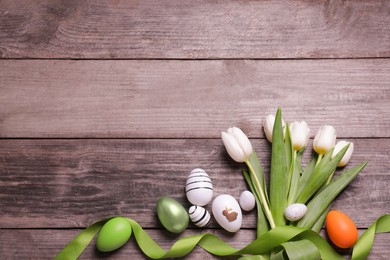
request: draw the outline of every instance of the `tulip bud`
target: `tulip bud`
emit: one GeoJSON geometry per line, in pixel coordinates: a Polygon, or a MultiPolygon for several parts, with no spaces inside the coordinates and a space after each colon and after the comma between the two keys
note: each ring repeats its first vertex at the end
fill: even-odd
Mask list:
{"type": "Polygon", "coordinates": [[[244,162],[248,160],[252,152],[253,151],[252,146],[248,138],[242,131],[242,130],[236,127],[232,127],[227,130],[227,132],[222,132],[221,136],[225,147],[226,147],[227,151],[231,158],[237,162],[244,162]]]}
{"type": "Polygon", "coordinates": [[[324,155],[325,154],[331,149],[335,146],[336,136],[336,132],[333,126],[327,125],[323,125],[319,130],[316,135],[313,142],[313,146],[315,151],[319,154],[320,154],[324,155]]]}
{"type": "Polygon", "coordinates": [[[310,134],[310,130],[308,127],[307,123],[304,121],[299,122],[295,121],[289,125],[290,129],[290,133],[292,145],[294,150],[298,151],[302,149],[303,147],[307,146],[309,140],[310,134]]]}
{"type": "MultiPolygon", "coordinates": [[[[263,122],[263,126],[266,137],[268,140],[268,141],[272,143],[273,130],[275,121],[275,116],[271,114],[272,115],[268,115],[263,122]]],[[[282,124],[284,136],[285,136],[285,123],[283,119],[282,120],[282,124]]]]}
{"type": "Polygon", "coordinates": [[[349,144],[349,146],[346,152],[342,158],[338,165],[338,167],[342,167],[346,165],[347,165],[351,158],[354,148],[354,144],[351,142],[344,141],[340,141],[336,144],[331,157],[333,159],[343,148],[349,144]]]}

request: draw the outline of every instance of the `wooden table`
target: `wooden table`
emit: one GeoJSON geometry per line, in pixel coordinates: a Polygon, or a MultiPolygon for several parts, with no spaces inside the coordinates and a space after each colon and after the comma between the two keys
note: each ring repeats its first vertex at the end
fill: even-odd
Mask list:
{"type": "MultiPolygon", "coordinates": [[[[351,217],[362,233],[377,217],[390,212],[390,2],[385,0],[359,1],[253,1],[169,0],[117,1],[3,0],[0,4],[0,172],[0,246],[1,259],[51,259],[86,226],[108,216],[123,215],[137,220],[160,245],[167,249],[180,237],[207,232],[216,234],[235,247],[241,248],[255,238],[255,212],[244,215],[243,229],[234,235],[225,232],[213,221],[207,230],[199,230],[192,225],[181,235],[172,235],[163,229],[155,214],[155,204],[160,196],[168,196],[176,199],[186,207],[190,206],[183,191],[187,175],[193,168],[203,167],[212,178],[216,194],[227,193],[237,197],[246,187],[240,171],[244,166],[234,162],[228,157],[220,138],[220,132],[231,126],[239,126],[249,136],[268,174],[271,148],[262,131],[262,120],[282,106],[285,121],[304,120],[308,122],[312,138],[323,123],[336,127],[338,139],[354,141],[355,149],[349,168],[366,160],[370,163],[337,199],[333,206],[351,217]]],[[[133,239],[123,248],[113,254],[100,254],[91,244],[84,253],[82,259],[143,259],[142,255],[133,239]]],[[[376,236],[370,259],[388,259],[390,239],[389,233],[376,236]]],[[[186,259],[210,259],[210,255],[198,248],[186,259]]],[[[310,146],[304,161],[310,159],[310,146]]]]}

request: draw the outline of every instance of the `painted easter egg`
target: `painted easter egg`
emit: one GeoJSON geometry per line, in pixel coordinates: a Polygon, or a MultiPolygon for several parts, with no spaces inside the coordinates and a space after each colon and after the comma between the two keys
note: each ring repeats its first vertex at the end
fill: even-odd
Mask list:
{"type": "Polygon", "coordinates": [[[254,209],[255,205],[255,198],[253,194],[249,191],[247,190],[242,192],[239,198],[239,203],[241,207],[242,210],[246,211],[250,211],[254,209]]]}
{"type": "Polygon", "coordinates": [[[194,205],[200,206],[204,206],[208,204],[212,200],[213,194],[213,188],[211,180],[208,174],[202,169],[198,168],[192,170],[187,179],[186,184],[186,195],[188,200],[194,205]]]}
{"type": "Polygon", "coordinates": [[[125,218],[117,217],[110,220],[104,224],[99,233],[96,242],[96,246],[99,251],[104,252],[109,252],[117,249],[124,245],[129,239],[132,233],[132,229],[130,224],[125,218]]]}
{"type": "Polygon", "coordinates": [[[169,231],[173,233],[180,233],[186,229],[189,221],[189,217],[186,210],[180,203],[175,200],[171,198],[165,197],[161,197],[158,201],[156,207],[157,215],[162,225],[169,231]]]}
{"type": "Polygon", "coordinates": [[[208,211],[204,208],[200,206],[191,206],[188,212],[191,220],[196,226],[200,227],[204,227],[208,225],[210,223],[211,217],[208,211]]]}
{"type": "Polygon", "coordinates": [[[327,233],[329,237],[333,244],[340,248],[346,249],[351,247],[357,242],[358,238],[358,231],[356,226],[350,218],[344,214],[338,211],[333,210],[328,213],[326,217],[326,225],[325,223],[327,233]]]}
{"type": "Polygon", "coordinates": [[[287,220],[292,221],[296,221],[301,219],[306,214],[307,208],[305,204],[297,203],[289,205],[287,208],[286,208],[284,213],[287,220]]]}
{"type": "Polygon", "coordinates": [[[242,214],[241,209],[236,199],[232,196],[225,194],[217,196],[214,200],[212,204],[212,212],[215,219],[221,227],[230,232],[237,232],[241,228],[242,224],[242,214]]]}

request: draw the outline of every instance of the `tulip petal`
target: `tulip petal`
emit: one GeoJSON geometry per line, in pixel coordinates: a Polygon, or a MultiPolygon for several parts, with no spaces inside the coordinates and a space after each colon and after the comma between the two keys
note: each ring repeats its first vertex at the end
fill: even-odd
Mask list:
{"type": "Polygon", "coordinates": [[[233,126],[232,133],[237,142],[240,146],[246,157],[249,158],[253,150],[251,143],[248,138],[240,128],[234,127],[233,126]]]}
{"type": "Polygon", "coordinates": [[[339,167],[343,167],[343,166],[347,165],[351,158],[354,148],[354,145],[351,141],[349,147],[347,151],[344,155],[342,159],[338,165],[339,167]]]}
{"type": "Polygon", "coordinates": [[[231,134],[224,132],[222,132],[221,136],[225,147],[228,153],[233,160],[237,162],[244,162],[245,160],[245,156],[243,151],[236,140],[231,134]]]}
{"type": "Polygon", "coordinates": [[[349,147],[348,149],[342,158],[338,165],[338,167],[342,167],[346,165],[347,165],[351,158],[354,148],[354,146],[352,142],[344,141],[339,141],[336,145],[332,154],[332,160],[345,146],[349,145],[349,147]]]}
{"type": "Polygon", "coordinates": [[[309,140],[310,134],[310,130],[308,127],[307,123],[304,121],[298,122],[296,121],[290,124],[290,126],[291,139],[293,146],[294,150],[298,151],[302,149],[303,147],[307,146],[309,140]]]}
{"type": "Polygon", "coordinates": [[[266,117],[263,122],[263,126],[266,137],[269,142],[272,142],[273,127],[274,127],[275,116],[271,114],[266,117]]]}
{"type": "Polygon", "coordinates": [[[313,142],[313,147],[315,151],[319,154],[325,154],[331,149],[335,146],[336,136],[336,132],[333,126],[327,125],[323,125],[319,130],[316,135],[313,142]]]}
{"type": "MultiPolygon", "coordinates": [[[[263,127],[267,140],[272,143],[273,135],[273,130],[275,122],[275,115],[271,114],[264,119],[263,123],[263,127]]],[[[286,124],[284,120],[282,119],[281,118],[282,122],[283,134],[285,138],[286,132],[286,127],[285,129],[286,124]]]]}

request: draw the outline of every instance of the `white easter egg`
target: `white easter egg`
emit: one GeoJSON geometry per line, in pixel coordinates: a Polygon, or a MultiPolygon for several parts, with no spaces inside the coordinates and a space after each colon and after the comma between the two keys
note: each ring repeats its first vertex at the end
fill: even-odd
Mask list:
{"type": "Polygon", "coordinates": [[[186,194],[187,198],[193,205],[200,206],[204,206],[208,204],[212,200],[213,194],[213,188],[211,180],[206,172],[203,169],[197,168],[192,170],[186,181],[186,194]]]}
{"type": "Polygon", "coordinates": [[[208,211],[204,208],[200,206],[191,206],[188,212],[189,212],[189,216],[191,220],[196,226],[200,227],[204,227],[208,225],[210,223],[211,217],[208,211]]]}
{"type": "Polygon", "coordinates": [[[290,221],[295,221],[299,220],[306,214],[307,208],[305,204],[297,203],[293,204],[292,204],[287,207],[284,214],[285,214],[286,219],[290,221]]]}
{"type": "Polygon", "coordinates": [[[242,192],[239,198],[239,203],[241,207],[244,211],[250,211],[254,209],[255,205],[255,198],[253,194],[249,191],[247,190],[242,192]]]}
{"type": "Polygon", "coordinates": [[[235,198],[227,194],[223,194],[216,197],[212,204],[212,212],[215,219],[221,227],[230,232],[237,232],[241,228],[242,222],[242,214],[240,206],[235,198]]]}

